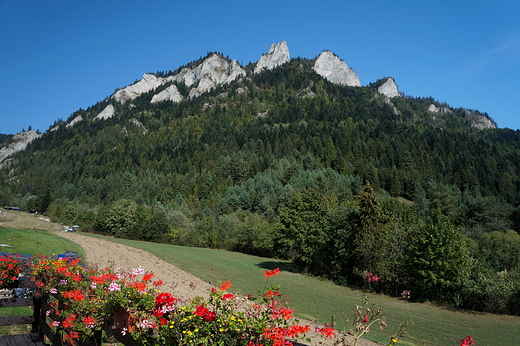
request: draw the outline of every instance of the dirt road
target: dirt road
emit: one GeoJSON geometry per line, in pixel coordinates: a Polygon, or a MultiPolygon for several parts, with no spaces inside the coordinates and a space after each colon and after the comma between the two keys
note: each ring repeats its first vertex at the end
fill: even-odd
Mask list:
{"type": "Polygon", "coordinates": [[[195,296],[208,296],[212,286],[208,283],[145,251],[124,245],[100,239],[69,232],[55,232],[59,235],[77,243],[85,250],[87,263],[92,267],[103,268],[110,265],[129,271],[140,266],[146,271],[155,272],[154,280],[161,279],[164,283],[163,290],[185,299],[193,298],[195,296]]]}

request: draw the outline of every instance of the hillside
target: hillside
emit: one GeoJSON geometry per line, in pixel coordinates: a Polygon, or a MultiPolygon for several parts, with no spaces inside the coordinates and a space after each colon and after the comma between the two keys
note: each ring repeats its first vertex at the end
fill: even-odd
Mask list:
{"type": "Polygon", "coordinates": [[[233,250],[258,255],[293,259],[302,271],[354,286],[368,270],[383,276],[381,292],[398,295],[399,290],[413,288],[418,300],[433,300],[471,309],[518,314],[520,301],[519,183],[520,133],[498,128],[487,114],[474,110],[453,108],[434,99],[407,96],[399,91],[395,79],[388,76],[362,87],[354,70],[332,52],[324,51],[316,59],[290,58],[287,44],[280,41],[256,62],[245,67],[217,52],[173,70],[146,74],[139,80],[85,110],[79,109],[65,121],[58,121],[23,150],[11,154],[1,169],[0,202],[46,213],[55,221],[80,224],[84,230],[125,238],[233,250]],[[496,296],[496,287],[508,287],[496,296]],[[397,202],[403,198],[412,203],[397,202]]]}

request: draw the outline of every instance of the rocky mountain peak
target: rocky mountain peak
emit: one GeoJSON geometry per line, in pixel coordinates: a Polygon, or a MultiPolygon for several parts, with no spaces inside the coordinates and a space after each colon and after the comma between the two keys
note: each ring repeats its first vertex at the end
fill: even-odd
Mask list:
{"type": "MultiPolygon", "coordinates": [[[[246,74],[245,70],[240,66],[236,60],[230,62],[225,58],[215,53],[207,57],[204,61],[194,68],[183,68],[180,72],[175,75],[163,78],[150,74],[144,74],[142,79],[134,84],[119,90],[111,96],[113,99],[123,104],[168,82],[180,82],[190,87],[198,83],[197,87],[190,90],[189,98],[195,97],[214,88],[217,84],[228,83],[246,74]]],[[[183,98],[176,88],[169,87],[152,98],[152,103],[167,100],[178,102],[183,98]]]]}
{"type": "Polygon", "coordinates": [[[282,41],[277,44],[272,44],[267,54],[262,55],[259,61],[258,61],[254,70],[254,73],[258,73],[264,70],[270,70],[285,63],[290,61],[290,55],[286,41],[282,41]]]}
{"type": "Polygon", "coordinates": [[[398,89],[397,85],[392,77],[388,77],[384,83],[380,86],[379,85],[378,91],[379,93],[390,98],[396,97],[401,95],[398,89]]]}
{"type": "Polygon", "coordinates": [[[330,51],[325,50],[321,53],[317,59],[313,67],[314,71],[331,82],[335,84],[350,86],[361,86],[359,78],[357,74],[342,60],[330,51]]]}

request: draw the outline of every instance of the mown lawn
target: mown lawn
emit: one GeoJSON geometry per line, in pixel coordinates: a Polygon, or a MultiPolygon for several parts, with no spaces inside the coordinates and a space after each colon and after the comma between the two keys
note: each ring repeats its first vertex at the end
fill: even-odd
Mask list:
{"type": "Polygon", "coordinates": [[[51,256],[68,251],[78,252],[78,254],[84,258],[85,256],[84,250],[77,244],[67,239],[55,235],[45,230],[29,229],[22,230],[11,228],[0,228],[0,244],[10,245],[12,247],[0,247],[0,251],[4,252],[51,256]]]}

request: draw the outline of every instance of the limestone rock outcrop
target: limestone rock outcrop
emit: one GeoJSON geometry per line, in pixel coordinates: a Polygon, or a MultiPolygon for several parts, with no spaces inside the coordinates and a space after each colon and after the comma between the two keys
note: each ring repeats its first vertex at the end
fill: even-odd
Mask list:
{"type": "Polygon", "coordinates": [[[215,81],[212,79],[210,75],[206,75],[200,80],[198,85],[196,88],[192,88],[189,93],[188,98],[191,99],[199,96],[203,93],[208,91],[214,88],[216,85],[215,81]]]}
{"type": "Polygon", "coordinates": [[[157,77],[152,74],[144,74],[142,79],[136,83],[132,85],[126,87],[117,91],[112,97],[114,99],[118,102],[124,104],[129,100],[133,100],[142,94],[147,92],[161,85],[165,82],[163,78],[157,77]]]}
{"type": "Polygon", "coordinates": [[[176,103],[181,101],[183,98],[178,89],[175,85],[171,85],[159,93],[153,96],[151,102],[152,103],[154,103],[164,101],[171,101],[176,103]]]}
{"type": "Polygon", "coordinates": [[[314,71],[331,82],[335,84],[350,86],[361,86],[359,78],[357,74],[342,60],[330,51],[323,51],[317,59],[313,67],[314,71]]]}
{"type": "Polygon", "coordinates": [[[77,123],[78,122],[82,121],[83,119],[81,115],[79,115],[77,116],[66,125],[66,127],[70,127],[77,123]]]}
{"type": "Polygon", "coordinates": [[[226,79],[225,83],[228,83],[238,79],[239,77],[246,76],[246,72],[245,71],[238,63],[236,59],[233,59],[229,67],[228,77],[226,79]]]}
{"type": "MultiPolygon", "coordinates": [[[[240,66],[236,60],[229,61],[223,57],[217,54],[212,54],[196,67],[190,68],[184,68],[178,73],[172,76],[163,78],[150,74],[144,74],[142,79],[134,84],[119,90],[112,96],[113,99],[123,104],[136,98],[168,82],[178,82],[183,83],[190,88],[198,83],[197,87],[190,90],[189,98],[196,97],[210,90],[219,84],[229,83],[246,74],[245,70],[240,66]]],[[[179,102],[180,93],[176,92],[172,89],[168,88],[165,94],[163,90],[152,98],[152,103],[166,100],[170,100],[174,102],[179,102]]]]}
{"type": "MultiPolygon", "coordinates": [[[[3,162],[6,158],[12,155],[17,152],[24,150],[30,142],[31,143],[34,139],[41,137],[42,135],[33,130],[25,131],[17,134],[12,137],[12,142],[0,148],[0,163],[3,162]]],[[[1,163],[0,168],[2,167],[1,163]]]]}
{"type": "Polygon", "coordinates": [[[428,107],[428,111],[431,113],[452,113],[452,112],[449,108],[445,107],[439,107],[434,104],[430,104],[428,107]]]}
{"type": "Polygon", "coordinates": [[[267,54],[262,55],[260,59],[255,66],[254,73],[258,73],[264,70],[270,70],[285,63],[290,61],[290,55],[286,41],[282,41],[277,44],[272,44],[267,54]]]}
{"type": "Polygon", "coordinates": [[[386,97],[390,98],[401,96],[401,95],[398,89],[397,85],[392,77],[388,77],[386,81],[378,88],[378,92],[383,95],[388,96],[386,97]]]}
{"type": "Polygon", "coordinates": [[[476,114],[472,112],[468,109],[466,112],[466,117],[471,123],[471,127],[476,128],[481,130],[485,129],[496,128],[496,125],[488,118],[482,115],[476,114]]]}
{"type": "Polygon", "coordinates": [[[111,104],[110,104],[104,108],[94,119],[98,119],[105,120],[110,118],[113,117],[115,113],[115,109],[113,105],[111,104]]]}

